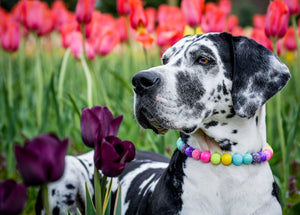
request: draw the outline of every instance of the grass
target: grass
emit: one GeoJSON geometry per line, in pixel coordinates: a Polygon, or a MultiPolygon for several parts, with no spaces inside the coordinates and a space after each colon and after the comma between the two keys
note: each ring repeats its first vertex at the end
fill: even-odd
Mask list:
{"type": "MultiPolygon", "coordinates": [[[[57,134],[61,138],[70,137],[68,154],[77,155],[91,150],[82,143],[80,132],[80,116],[81,108],[87,105],[87,88],[86,77],[83,70],[82,64],[71,55],[65,50],[59,47],[58,35],[52,34],[48,37],[42,38],[39,58],[40,62],[36,61],[36,44],[30,36],[25,45],[24,40],[17,53],[6,53],[0,49],[0,63],[1,67],[0,80],[0,145],[1,153],[6,157],[6,165],[0,167],[0,181],[5,178],[14,178],[20,181],[20,177],[15,169],[15,163],[12,150],[14,144],[24,144],[25,139],[30,139],[41,133],[49,132],[57,134]],[[41,77],[36,76],[36,69],[41,66],[41,77]],[[65,74],[62,82],[60,75],[64,69],[65,74]],[[39,95],[42,83],[42,103],[39,95]]],[[[170,131],[164,136],[155,135],[152,131],[141,129],[134,118],[133,107],[133,93],[131,85],[131,78],[137,72],[147,68],[142,47],[138,44],[132,44],[131,50],[123,43],[117,50],[105,57],[99,57],[88,63],[93,81],[93,91],[92,104],[97,105],[108,106],[115,116],[123,114],[124,118],[119,131],[119,137],[123,140],[129,140],[133,142],[137,149],[154,151],[165,155],[170,156],[175,147],[179,132],[170,131]]],[[[292,78],[285,89],[269,101],[267,105],[267,130],[268,140],[274,150],[274,156],[270,161],[271,168],[282,192],[281,197],[285,213],[296,214],[300,207],[300,194],[289,192],[289,176],[295,176],[298,180],[300,176],[300,167],[295,164],[300,162],[300,134],[299,130],[300,118],[300,88],[299,84],[300,72],[297,60],[287,61],[284,55],[281,59],[288,64],[292,74],[292,78]],[[281,121],[286,144],[283,151],[278,134],[278,120],[279,116],[281,121]],[[280,101],[280,111],[276,106],[276,99],[280,101]],[[283,161],[282,155],[284,150],[287,159],[283,161]]],[[[38,188],[30,188],[26,209],[23,214],[34,214],[34,206],[38,188]]],[[[160,65],[159,49],[155,47],[148,51],[148,67],[160,65]]],[[[299,186],[299,179],[295,185],[299,186]]]]}

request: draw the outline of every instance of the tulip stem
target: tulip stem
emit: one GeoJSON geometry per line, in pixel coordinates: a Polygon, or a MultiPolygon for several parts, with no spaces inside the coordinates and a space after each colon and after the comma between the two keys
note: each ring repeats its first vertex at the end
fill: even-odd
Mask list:
{"type": "Polygon", "coordinates": [[[102,197],[100,181],[100,175],[98,170],[95,166],[94,168],[94,185],[95,197],[95,201],[96,215],[102,215],[102,209],[103,211],[102,204],[102,197]]]}
{"type": "MultiPolygon", "coordinates": [[[[68,48],[65,53],[63,59],[61,68],[59,76],[58,91],[58,98],[61,102],[62,101],[63,93],[63,85],[66,71],[68,59],[70,54],[70,49],[68,48]]],[[[63,110],[63,105],[61,105],[60,106],[60,110],[61,114],[63,110]]],[[[60,103],[62,104],[62,102],[60,103]]]]}
{"type": "Polygon", "coordinates": [[[42,192],[42,197],[43,205],[45,210],[45,214],[47,215],[51,215],[50,206],[49,207],[48,192],[48,187],[46,183],[45,185],[43,185],[41,186],[42,192]]]}
{"type": "Polygon", "coordinates": [[[86,78],[87,82],[87,97],[88,107],[91,108],[92,106],[92,80],[90,71],[86,62],[86,60],[84,56],[81,56],[80,58],[86,78]]]}
{"type": "Polygon", "coordinates": [[[12,108],[13,106],[13,82],[12,77],[13,77],[12,60],[12,56],[9,56],[8,59],[8,74],[7,78],[8,94],[8,100],[9,108],[12,108]]]}
{"type": "Polygon", "coordinates": [[[146,66],[149,67],[149,63],[148,54],[146,48],[143,47],[144,54],[146,63],[146,66]]]}
{"type": "Polygon", "coordinates": [[[81,29],[82,36],[83,40],[82,38],[83,45],[82,43],[83,47],[82,45],[83,49],[83,55],[86,60],[86,44],[85,43],[86,39],[85,30],[85,24],[82,24],[80,25],[81,29]]]}
{"type": "MultiPolygon", "coordinates": [[[[281,97],[279,92],[276,96],[276,115],[278,132],[280,143],[281,150],[282,156],[282,160],[283,176],[283,180],[281,188],[281,192],[282,206],[284,209],[286,206],[286,194],[288,186],[288,169],[286,164],[287,162],[286,150],[283,126],[283,123],[281,113],[281,97]]],[[[273,49],[275,54],[277,54],[277,49],[276,40],[274,40],[273,43],[273,49]]]]}
{"type": "Polygon", "coordinates": [[[18,58],[20,81],[20,91],[21,97],[23,101],[22,103],[26,106],[27,106],[25,91],[25,87],[24,87],[26,82],[25,81],[25,75],[24,77],[25,69],[24,70],[25,63],[24,59],[25,53],[24,54],[25,48],[25,41],[21,36],[20,41],[20,46],[18,52],[18,58]]]}
{"type": "Polygon", "coordinates": [[[297,66],[298,70],[300,66],[300,40],[298,34],[297,19],[296,21],[297,16],[296,15],[292,15],[291,18],[292,24],[294,29],[294,33],[296,41],[297,46],[298,58],[298,68],[297,66]]]}
{"type": "Polygon", "coordinates": [[[36,103],[37,124],[38,129],[40,129],[42,117],[43,96],[43,78],[41,65],[40,56],[40,41],[36,34],[35,36],[36,42],[36,63],[35,67],[36,77],[37,98],[36,103]]]}

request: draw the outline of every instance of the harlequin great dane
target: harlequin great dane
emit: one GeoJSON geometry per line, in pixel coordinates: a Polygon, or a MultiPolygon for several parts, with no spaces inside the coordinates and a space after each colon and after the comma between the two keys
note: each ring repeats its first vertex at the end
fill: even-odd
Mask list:
{"type": "MultiPolygon", "coordinates": [[[[244,154],[262,151],[266,144],[265,112],[264,103],[284,87],[290,77],[288,69],[272,52],[247,37],[235,37],[227,33],[212,33],[203,35],[187,36],[166,51],[162,57],[162,65],[137,73],[132,79],[135,96],[134,104],[136,119],[143,128],[150,129],[159,134],[164,134],[171,128],[181,132],[182,140],[190,146],[201,151],[217,152],[221,154],[244,154]]],[[[180,214],[191,215],[202,214],[215,215],[240,214],[281,214],[281,207],[279,202],[277,185],[274,181],[268,161],[254,164],[229,165],[206,163],[187,155],[176,149],[171,159],[149,152],[138,152],[135,159],[118,178],[121,184],[122,213],[127,215],[136,214],[142,215],[151,214],[171,215],[180,214]]],[[[68,208],[74,214],[77,207],[84,212],[84,184],[86,180],[93,195],[93,152],[76,157],[67,156],[65,174],[61,180],[49,185],[51,207],[54,214],[64,214],[68,208]]],[[[37,203],[37,212],[41,212],[41,206],[37,203]]],[[[115,184],[112,190],[116,190],[115,184]]]]}

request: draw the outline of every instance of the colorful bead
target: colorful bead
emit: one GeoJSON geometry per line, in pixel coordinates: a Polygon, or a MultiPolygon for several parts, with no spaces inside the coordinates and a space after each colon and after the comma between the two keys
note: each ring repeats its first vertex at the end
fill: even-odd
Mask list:
{"type": "Polygon", "coordinates": [[[185,154],[185,151],[188,146],[189,145],[185,144],[181,146],[181,151],[180,149],[181,153],[185,154]]]}
{"type": "Polygon", "coordinates": [[[259,153],[253,152],[255,153],[251,153],[253,159],[252,164],[256,164],[261,162],[261,159],[259,153]]]}
{"type": "Polygon", "coordinates": [[[267,157],[265,153],[263,152],[258,152],[258,153],[260,156],[260,162],[262,162],[266,161],[267,157]]]}
{"type": "Polygon", "coordinates": [[[263,151],[266,155],[266,161],[268,161],[272,158],[273,154],[273,152],[269,149],[264,149],[263,151]]]}
{"type": "Polygon", "coordinates": [[[272,148],[268,143],[265,147],[265,149],[268,149],[272,151],[273,154],[273,149],[272,148]]]}
{"type": "Polygon", "coordinates": [[[195,149],[192,153],[192,157],[196,160],[200,160],[201,156],[201,151],[199,149],[195,149]]]}
{"type": "Polygon", "coordinates": [[[205,151],[201,153],[201,160],[206,163],[210,161],[211,155],[209,151],[205,151]]]}
{"type": "Polygon", "coordinates": [[[223,164],[226,165],[230,165],[232,161],[232,156],[229,154],[223,154],[221,159],[223,164]]]}
{"type": "Polygon", "coordinates": [[[220,154],[216,152],[212,154],[211,157],[211,162],[216,165],[220,164],[221,160],[221,154],[220,154]]]}
{"type": "Polygon", "coordinates": [[[185,144],[181,138],[179,138],[176,143],[178,150],[182,151],[181,150],[181,148],[184,144],[185,146],[185,144]]]}
{"type": "Polygon", "coordinates": [[[253,158],[252,157],[250,153],[245,153],[247,154],[244,154],[243,158],[243,162],[244,164],[248,164],[252,163],[253,158]]]}
{"type": "Polygon", "coordinates": [[[237,166],[241,165],[243,162],[243,156],[241,154],[235,153],[232,157],[232,163],[237,166]]]}
{"type": "Polygon", "coordinates": [[[190,146],[186,148],[185,153],[188,157],[192,157],[192,153],[194,149],[195,148],[193,148],[190,146]]]}

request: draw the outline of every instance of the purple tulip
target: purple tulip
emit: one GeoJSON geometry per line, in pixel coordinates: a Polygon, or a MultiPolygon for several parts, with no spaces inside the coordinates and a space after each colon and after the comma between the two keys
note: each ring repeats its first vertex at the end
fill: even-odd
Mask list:
{"type": "Polygon", "coordinates": [[[44,134],[34,138],[30,141],[27,141],[23,147],[16,145],[15,148],[15,154],[17,162],[17,167],[19,171],[23,178],[25,184],[29,186],[41,185],[58,180],[63,174],[65,165],[65,157],[68,144],[68,138],[61,141],[54,135],[48,134],[44,134]]]}
{"type": "Polygon", "coordinates": [[[115,118],[114,118],[112,114],[107,107],[97,106],[94,107],[90,109],[88,108],[84,108],[82,109],[81,120],[81,133],[82,139],[86,146],[91,147],[89,148],[94,148],[96,144],[104,138],[108,136],[116,136],[118,132],[119,128],[120,125],[123,119],[122,115],[115,118]]]}
{"type": "Polygon", "coordinates": [[[110,136],[105,138],[101,144],[96,144],[95,150],[94,159],[95,166],[99,169],[101,169],[103,174],[110,177],[115,177],[121,174],[122,172],[129,163],[129,162],[133,160],[135,156],[135,149],[134,144],[128,141],[122,141],[118,138],[114,136],[110,136]]]}
{"type": "Polygon", "coordinates": [[[14,180],[10,179],[9,179],[2,181],[0,184],[0,214],[5,215],[11,215],[20,214],[23,210],[25,206],[27,195],[27,187],[23,184],[17,184],[14,180]]]}

